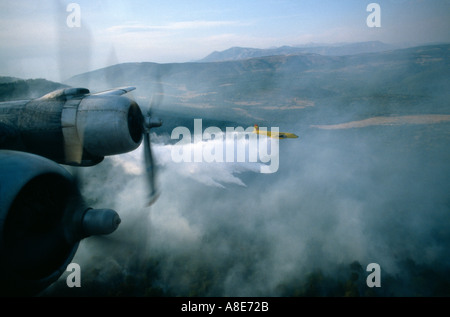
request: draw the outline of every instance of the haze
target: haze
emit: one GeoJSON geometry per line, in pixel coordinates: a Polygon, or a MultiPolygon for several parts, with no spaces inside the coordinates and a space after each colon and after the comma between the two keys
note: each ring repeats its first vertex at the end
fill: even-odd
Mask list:
{"type": "Polygon", "coordinates": [[[381,28],[369,28],[366,24],[368,1],[349,0],[345,1],[276,1],[270,0],[256,1],[77,1],[25,1],[0,1],[0,36],[2,47],[0,54],[0,75],[24,78],[43,78],[56,81],[62,81],[80,73],[123,62],[137,62],[148,61],[162,63],[198,60],[215,51],[220,51],[235,46],[263,48],[286,45],[302,45],[310,43],[324,43],[374,41],[413,45],[421,43],[450,42],[448,12],[450,12],[450,1],[441,0],[431,1],[408,0],[398,1],[377,1],[381,8],[381,28]],[[81,28],[68,28],[66,21],[68,16],[67,5],[72,2],[80,5],[81,28]]]}

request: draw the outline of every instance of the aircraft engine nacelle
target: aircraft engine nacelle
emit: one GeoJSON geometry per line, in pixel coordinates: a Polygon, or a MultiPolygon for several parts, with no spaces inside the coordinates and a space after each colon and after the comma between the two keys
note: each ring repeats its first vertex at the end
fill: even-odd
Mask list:
{"type": "Polygon", "coordinates": [[[143,132],[142,130],[143,122],[143,117],[139,106],[132,100],[123,96],[113,96],[91,95],[82,99],[74,113],[75,109],[69,107],[65,107],[62,114],[63,126],[63,133],[66,151],[66,161],[80,162],[82,154],[80,151],[86,152],[95,157],[102,157],[124,153],[135,150],[141,144],[143,132]]]}
{"type": "Polygon", "coordinates": [[[99,96],[94,95],[83,98],[77,109],[76,129],[80,140],[84,149],[95,156],[106,156],[124,153],[134,150],[138,147],[142,139],[142,130],[143,118],[140,109],[136,103],[128,98],[123,96],[99,96]]]}
{"type": "Polygon", "coordinates": [[[59,278],[73,258],[77,249],[80,240],[92,235],[112,233],[118,226],[121,220],[115,211],[107,209],[96,210],[87,207],[82,198],[71,174],[61,166],[45,158],[28,153],[5,150],[0,150],[0,295],[6,296],[29,295],[34,295],[47,287],[59,278]]]}
{"type": "Polygon", "coordinates": [[[40,98],[29,101],[12,102],[3,119],[7,120],[10,131],[3,143],[2,149],[17,150],[32,153],[46,157],[59,163],[78,166],[91,166],[99,163],[107,156],[130,152],[138,148],[143,139],[144,119],[141,110],[135,101],[123,95],[135,87],[124,87],[100,93],[92,94],[86,88],[65,88],[50,93],[40,98]],[[13,122],[11,118],[17,118],[13,122]]]}

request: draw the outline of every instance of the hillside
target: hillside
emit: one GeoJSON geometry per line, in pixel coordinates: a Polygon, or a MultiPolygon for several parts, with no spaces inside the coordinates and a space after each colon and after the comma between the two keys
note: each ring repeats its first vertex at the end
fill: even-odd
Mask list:
{"type": "Polygon", "coordinates": [[[178,115],[186,118],[201,117],[205,119],[229,120],[251,125],[257,122],[263,124],[307,126],[311,125],[332,124],[360,120],[375,116],[427,114],[449,114],[449,96],[450,78],[448,74],[450,63],[449,51],[450,45],[435,45],[382,52],[343,56],[325,56],[313,53],[263,57],[234,61],[207,63],[183,63],[175,64],[137,63],[120,64],[73,77],[65,83],[74,86],[89,87],[92,92],[117,86],[132,85],[138,88],[132,95],[141,105],[148,105],[153,93],[159,102],[154,108],[155,113],[165,116],[178,115]]]}
{"type": "Polygon", "coordinates": [[[63,88],[68,86],[62,84],[53,82],[43,79],[27,79],[27,80],[11,77],[0,77],[0,101],[5,101],[37,98],[47,93],[57,89],[63,88]]]}

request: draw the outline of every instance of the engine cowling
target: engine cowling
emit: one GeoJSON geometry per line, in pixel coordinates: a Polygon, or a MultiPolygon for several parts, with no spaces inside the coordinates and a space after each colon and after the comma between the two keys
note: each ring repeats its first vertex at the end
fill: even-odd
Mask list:
{"type": "MultiPolygon", "coordinates": [[[[73,165],[80,165],[84,166],[93,165],[101,161],[106,156],[124,153],[135,150],[141,143],[143,136],[143,115],[136,102],[122,94],[134,88],[129,87],[124,90],[118,89],[96,94],[76,94],[78,90],[63,89],[64,101],[61,113],[61,121],[64,149],[64,158],[62,163],[73,165]]],[[[80,88],[80,92],[85,91],[80,88]]]]}
{"type": "Polygon", "coordinates": [[[120,223],[120,218],[114,211],[107,209],[95,210],[86,206],[75,183],[71,174],[64,168],[52,161],[36,155],[21,152],[1,150],[0,155],[0,294],[8,296],[37,294],[59,278],[75,255],[80,240],[91,235],[112,233],[120,223]]]}
{"type": "Polygon", "coordinates": [[[83,98],[77,109],[77,115],[76,126],[79,137],[84,149],[90,153],[97,156],[106,156],[124,153],[134,150],[139,146],[142,139],[143,131],[142,133],[143,118],[140,109],[136,103],[130,99],[124,96],[113,96],[93,95],[83,98]]]}
{"type": "Polygon", "coordinates": [[[134,87],[127,87],[90,95],[89,90],[84,88],[68,88],[55,91],[40,98],[25,102],[18,102],[9,103],[4,115],[0,114],[0,121],[4,120],[11,131],[11,136],[4,136],[5,140],[0,143],[0,148],[27,152],[40,155],[62,164],[81,166],[91,166],[99,163],[107,156],[130,152],[139,147],[143,138],[143,127],[144,119],[141,110],[135,101],[125,96],[134,87]]]}

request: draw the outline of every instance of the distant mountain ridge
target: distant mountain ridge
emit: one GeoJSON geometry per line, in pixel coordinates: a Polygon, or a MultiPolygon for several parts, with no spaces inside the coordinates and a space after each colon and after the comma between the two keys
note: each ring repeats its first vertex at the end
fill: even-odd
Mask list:
{"type": "Polygon", "coordinates": [[[373,53],[391,50],[398,48],[396,46],[378,41],[369,41],[367,42],[338,44],[334,45],[317,45],[313,44],[304,46],[283,46],[275,48],[263,49],[243,47],[233,47],[220,52],[216,51],[203,58],[198,62],[208,62],[231,61],[260,57],[284,55],[295,55],[311,53],[316,54],[330,56],[337,56],[352,55],[364,53],[373,53]]]}
{"type": "Polygon", "coordinates": [[[167,120],[168,112],[184,118],[218,118],[222,120],[237,120],[243,125],[258,123],[276,126],[281,122],[295,124],[334,124],[342,122],[342,117],[349,121],[361,120],[375,116],[430,114],[449,114],[448,103],[449,90],[450,44],[444,44],[392,50],[382,52],[337,56],[328,56],[310,53],[251,58],[233,61],[176,63],[160,64],[148,62],[120,64],[75,76],[63,83],[71,86],[88,87],[92,92],[122,86],[136,86],[132,94],[139,104],[148,105],[153,96],[162,101],[153,109],[155,114],[165,118],[164,130],[186,123],[177,121],[171,126],[167,120]]]}

